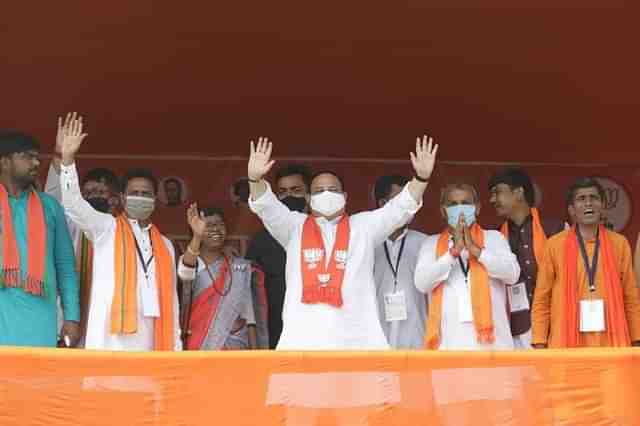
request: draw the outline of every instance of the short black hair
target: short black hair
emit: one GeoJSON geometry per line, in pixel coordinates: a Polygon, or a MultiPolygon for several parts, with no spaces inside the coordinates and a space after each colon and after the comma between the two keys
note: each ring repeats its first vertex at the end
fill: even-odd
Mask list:
{"type": "Polygon", "coordinates": [[[305,165],[297,163],[291,163],[282,167],[277,170],[275,176],[276,182],[282,178],[295,175],[300,175],[302,178],[304,183],[307,188],[307,192],[309,190],[312,178],[311,179],[312,174],[310,168],[305,165]]]}
{"type": "Polygon", "coordinates": [[[314,180],[319,176],[324,174],[328,174],[333,176],[337,178],[341,186],[343,192],[345,189],[344,181],[341,176],[336,173],[335,171],[326,169],[317,172],[313,174],[311,178],[310,183],[314,180]]]}
{"type": "Polygon", "coordinates": [[[490,190],[499,184],[506,184],[513,190],[519,188],[523,189],[525,200],[529,206],[533,206],[535,203],[535,193],[533,184],[529,175],[521,168],[508,168],[497,173],[492,176],[489,181],[488,188],[490,190]]]}
{"type": "Polygon", "coordinates": [[[249,196],[250,194],[250,190],[248,178],[244,177],[237,180],[233,185],[233,193],[244,203],[248,203],[249,196]]]}
{"type": "Polygon", "coordinates": [[[81,186],[84,186],[87,182],[92,181],[103,183],[108,186],[113,193],[117,194],[122,192],[121,184],[119,179],[113,171],[109,169],[105,168],[95,168],[88,171],[83,177],[81,182],[81,186]]]}
{"type": "Polygon", "coordinates": [[[40,144],[33,136],[16,130],[0,130],[0,157],[6,157],[12,154],[21,152],[32,151],[30,150],[40,151],[40,144]]]}
{"type": "Polygon", "coordinates": [[[405,186],[409,180],[407,177],[399,175],[386,175],[378,178],[375,183],[374,188],[374,195],[376,202],[380,200],[389,196],[391,189],[393,185],[397,185],[401,187],[405,186]]]}
{"type": "Polygon", "coordinates": [[[576,192],[580,189],[591,188],[595,187],[603,202],[605,201],[605,196],[606,196],[604,188],[596,178],[592,177],[580,177],[573,182],[569,187],[567,191],[566,198],[566,205],[568,206],[572,205],[575,197],[576,192]]]}
{"type": "Polygon", "coordinates": [[[215,206],[204,206],[206,207],[201,207],[198,209],[199,211],[204,217],[217,216],[221,217],[224,221],[225,217],[224,216],[224,211],[222,208],[215,206]]]}
{"type": "Polygon", "coordinates": [[[141,178],[149,180],[152,184],[154,190],[154,194],[158,194],[158,180],[153,174],[150,169],[142,168],[134,168],[136,169],[131,169],[125,173],[122,182],[122,192],[126,191],[129,181],[136,178],[141,178]]]}

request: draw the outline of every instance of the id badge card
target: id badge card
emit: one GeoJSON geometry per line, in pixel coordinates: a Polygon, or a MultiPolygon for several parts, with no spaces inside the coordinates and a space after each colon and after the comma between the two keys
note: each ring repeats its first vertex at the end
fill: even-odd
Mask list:
{"type": "Polygon", "coordinates": [[[403,290],[399,291],[385,294],[384,298],[385,318],[387,322],[398,321],[402,321],[407,319],[407,309],[405,295],[403,290]]]}
{"type": "Polygon", "coordinates": [[[160,317],[160,312],[159,305],[158,294],[155,282],[147,278],[144,283],[142,287],[142,292],[141,296],[142,300],[143,315],[146,317],[160,317]]]}
{"type": "Polygon", "coordinates": [[[470,288],[467,284],[462,288],[457,288],[456,292],[458,300],[458,315],[460,323],[466,323],[473,322],[473,317],[471,295],[470,288]]]}
{"type": "Polygon", "coordinates": [[[580,300],[580,332],[600,332],[605,331],[604,300],[600,299],[593,300],[580,300]]]}
{"type": "Polygon", "coordinates": [[[507,286],[507,294],[510,307],[510,310],[512,313],[530,310],[530,306],[529,301],[527,295],[526,283],[522,282],[514,285],[507,286]]]}

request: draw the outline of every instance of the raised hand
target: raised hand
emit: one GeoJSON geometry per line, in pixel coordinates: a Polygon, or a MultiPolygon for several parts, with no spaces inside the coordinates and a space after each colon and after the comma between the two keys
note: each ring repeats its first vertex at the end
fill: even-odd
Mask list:
{"type": "Polygon", "coordinates": [[[271,160],[272,144],[267,138],[260,137],[256,146],[252,140],[250,146],[250,156],[248,164],[248,178],[253,181],[259,181],[267,174],[275,163],[275,161],[271,160]]]}
{"type": "Polygon", "coordinates": [[[416,153],[411,152],[410,156],[413,167],[417,176],[424,180],[428,180],[433,172],[438,148],[438,144],[433,144],[433,138],[426,135],[421,140],[418,136],[416,143],[416,153]]]}
{"type": "Polygon", "coordinates": [[[198,210],[197,203],[192,203],[187,210],[187,221],[193,233],[194,237],[203,238],[206,231],[206,223],[201,215],[198,210]]]}
{"type": "MultiPolygon", "coordinates": [[[[60,143],[59,141],[60,152],[64,164],[68,165],[73,163],[75,156],[87,134],[83,132],[83,120],[82,116],[77,116],[77,112],[67,116],[64,124],[60,129],[61,119],[59,119],[59,127],[60,143]]],[[[58,146],[58,141],[56,141],[56,145],[58,146]]]]}
{"type": "Polygon", "coordinates": [[[69,114],[68,112],[63,122],[63,118],[59,116],[58,119],[55,148],[55,152],[61,154],[62,152],[62,147],[66,130],[69,126],[72,120],[77,120],[77,114],[78,113],[74,112],[69,114]]]}

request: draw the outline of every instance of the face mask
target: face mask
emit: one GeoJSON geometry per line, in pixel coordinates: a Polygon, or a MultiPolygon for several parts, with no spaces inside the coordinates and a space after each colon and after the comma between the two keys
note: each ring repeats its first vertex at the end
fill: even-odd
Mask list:
{"type": "Polygon", "coordinates": [[[128,217],[132,219],[139,220],[145,220],[149,218],[154,211],[155,203],[155,199],[146,197],[132,196],[127,196],[126,199],[125,209],[128,217]]]}
{"type": "Polygon", "coordinates": [[[86,201],[96,210],[103,213],[109,213],[110,211],[110,204],[108,199],[103,197],[91,197],[93,198],[88,198],[86,201]]]}
{"type": "Polygon", "coordinates": [[[346,202],[344,194],[327,191],[322,192],[311,196],[310,207],[316,212],[324,216],[332,216],[343,208],[344,208],[346,202]]]}
{"type": "Polygon", "coordinates": [[[446,208],[447,217],[449,226],[453,227],[453,228],[457,227],[460,215],[463,214],[466,226],[472,225],[475,221],[476,217],[475,215],[476,209],[475,205],[468,205],[456,205],[450,206],[446,208]]]}
{"type": "Polygon", "coordinates": [[[280,200],[285,205],[292,211],[303,212],[306,206],[306,199],[302,197],[288,196],[280,200]]]}

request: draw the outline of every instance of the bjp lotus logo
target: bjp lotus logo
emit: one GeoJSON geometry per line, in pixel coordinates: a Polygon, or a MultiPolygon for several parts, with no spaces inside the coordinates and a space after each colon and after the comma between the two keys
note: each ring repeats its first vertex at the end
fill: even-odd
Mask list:
{"type": "Polygon", "coordinates": [[[603,187],[605,192],[605,198],[603,201],[603,205],[606,215],[603,215],[603,224],[611,228],[617,232],[621,232],[627,225],[631,217],[631,201],[629,195],[622,185],[610,178],[598,177],[596,178],[603,187]]]}

